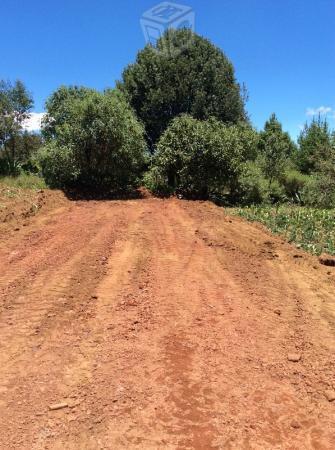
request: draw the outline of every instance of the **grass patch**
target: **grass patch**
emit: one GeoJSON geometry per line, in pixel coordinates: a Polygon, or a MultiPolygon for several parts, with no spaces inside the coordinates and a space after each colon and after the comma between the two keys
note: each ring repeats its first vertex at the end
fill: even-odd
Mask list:
{"type": "Polygon", "coordinates": [[[6,190],[9,197],[13,196],[14,198],[17,189],[31,189],[35,190],[42,189],[46,188],[46,185],[43,179],[35,175],[29,174],[22,174],[16,177],[10,176],[0,177],[0,190],[6,190]]]}
{"type": "Polygon", "coordinates": [[[256,221],[262,223],[273,232],[281,235],[289,241],[294,243],[299,247],[313,254],[319,255],[324,252],[335,256],[335,210],[326,210],[294,206],[288,206],[284,205],[277,207],[255,206],[233,209],[233,213],[245,218],[250,221],[256,221]]]}

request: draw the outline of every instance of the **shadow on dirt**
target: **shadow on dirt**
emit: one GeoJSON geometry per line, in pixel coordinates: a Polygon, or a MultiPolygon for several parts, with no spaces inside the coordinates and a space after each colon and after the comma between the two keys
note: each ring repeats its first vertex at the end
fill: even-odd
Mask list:
{"type": "Polygon", "coordinates": [[[109,191],[98,189],[96,190],[79,188],[73,189],[68,189],[63,191],[68,200],[75,201],[89,201],[126,200],[138,200],[152,197],[151,193],[146,189],[141,187],[141,188],[118,191],[109,191]]]}

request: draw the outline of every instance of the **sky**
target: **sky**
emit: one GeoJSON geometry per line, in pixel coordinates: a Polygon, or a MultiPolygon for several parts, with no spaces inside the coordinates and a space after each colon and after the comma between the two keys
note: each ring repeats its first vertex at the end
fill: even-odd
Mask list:
{"type": "MultiPolygon", "coordinates": [[[[237,80],[246,85],[249,95],[247,110],[252,122],[260,130],[272,112],[276,113],[286,131],[296,138],[305,122],[320,112],[327,117],[331,126],[335,128],[335,0],[178,0],[174,2],[188,7],[194,14],[194,26],[197,33],[206,37],[223,50],[234,64],[237,80]]],[[[30,129],[37,128],[48,96],[60,85],[83,85],[99,89],[114,86],[116,80],[120,79],[125,66],[134,61],[137,53],[146,43],[140,21],[146,11],[159,4],[160,0],[125,0],[117,2],[110,0],[1,0],[0,57],[0,79],[21,79],[32,93],[35,101],[34,113],[29,124],[30,129]]]]}

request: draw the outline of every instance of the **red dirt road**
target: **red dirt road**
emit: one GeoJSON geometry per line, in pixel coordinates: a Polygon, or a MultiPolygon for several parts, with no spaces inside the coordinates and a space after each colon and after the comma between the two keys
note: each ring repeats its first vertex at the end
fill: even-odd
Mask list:
{"type": "Polygon", "coordinates": [[[315,258],[308,256],[259,227],[225,215],[224,210],[207,203],[151,199],[124,201],[63,202],[61,206],[39,212],[16,231],[11,227],[2,230],[0,249],[0,319],[0,407],[0,449],[7,449],[258,449],[335,449],[335,401],[329,401],[335,386],[334,363],[335,337],[335,270],[320,266],[315,258]]]}

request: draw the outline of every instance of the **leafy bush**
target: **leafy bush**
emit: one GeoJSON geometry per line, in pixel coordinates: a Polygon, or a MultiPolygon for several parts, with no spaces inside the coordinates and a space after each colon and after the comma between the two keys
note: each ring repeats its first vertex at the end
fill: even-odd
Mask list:
{"type": "Polygon", "coordinates": [[[295,169],[287,169],[280,178],[280,181],[284,188],[286,196],[290,201],[298,203],[302,203],[303,199],[303,194],[304,188],[309,181],[309,176],[302,173],[295,169]]]}
{"type": "Polygon", "coordinates": [[[173,188],[169,186],[167,176],[157,167],[153,166],[143,175],[143,182],[144,186],[152,192],[159,196],[165,197],[171,195],[173,192],[173,188]]]}
{"type": "Polygon", "coordinates": [[[66,117],[64,121],[59,120],[53,131],[54,141],[41,152],[40,159],[43,174],[51,185],[66,186],[75,184],[91,188],[107,188],[111,190],[120,190],[136,183],[136,179],[142,170],[145,159],[145,149],[144,130],[142,126],[137,120],[132,110],[122,94],[116,91],[110,90],[106,91],[102,94],[94,91],[88,90],[77,98],[66,99],[66,108],[62,104],[60,110],[66,109],[66,117]]]}
{"type": "Polygon", "coordinates": [[[157,146],[157,152],[153,160],[153,165],[156,175],[159,174],[160,185],[166,183],[165,189],[180,193],[188,197],[201,198],[206,198],[214,194],[222,194],[224,190],[234,185],[241,169],[241,163],[246,161],[250,155],[254,155],[257,142],[257,135],[250,127],[233,125],[228,127],[215,119],[200,121],[186,115],[174,119],[160,139],[157,146]]]}
{"type": "Polygon", "coordinates": [[[35,158],[36,163],[39,167],[47,185],[53,188],[62,188],[62,187],[74,185],[79,176],[79,170],[74,159],[74,155],[72,150],[64,146],[57,145],[56,142],[50,142],[40,149],[35,158]]]}
{"type": "Polygon", "coordinates": [[[269,181],[265,177],[258,163],[253,161],[250,161],[244,164],[240,175],[238,178],[238,186],[235,193],[235,201],[242,205],[256,204],[260,204],[268,202],[270,193],[269,188],[269,181]]]}
{"type": "Polygon", "coordinates": [[[273,179],[269,184],[269,195],[270,203],[274,204],[279,203],[281,203],[287,201],[287,198],[285,190],[283,185],[276,179],[273,179]]]}
{"type": "Polygon", "coordinates": [[[308,183],[306,183],[302,192],[302,196],[305,204],[311,206],[319,208],[335,208],[335,179],[323,173],[318,173],[310,176],[308,183]]]}

